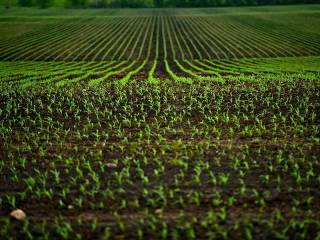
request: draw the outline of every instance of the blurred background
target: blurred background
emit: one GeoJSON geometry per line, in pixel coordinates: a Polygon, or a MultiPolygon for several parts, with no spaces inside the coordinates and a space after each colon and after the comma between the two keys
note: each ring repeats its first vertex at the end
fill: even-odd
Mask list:
{"type": "Polygon", "coordinates": [[[154,7],[158,8],[163,7],[205,7],[228,6],[246,6],[269,5],[303,4],[320,3],[320,0],[0,0],[0,4],[6,8],[17,6],[46,8],[51,7],[81,8],[149,8],[154,7]]]}

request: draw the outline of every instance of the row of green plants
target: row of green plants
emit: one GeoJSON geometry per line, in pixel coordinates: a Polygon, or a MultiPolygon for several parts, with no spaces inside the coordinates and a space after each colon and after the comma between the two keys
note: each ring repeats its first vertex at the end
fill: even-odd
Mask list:
{"type": "MultiPolygon", "coordinates": [[[[320,225],[318,203],[320,197],[317,187],[320,183],[319,140],[319,75],[304,72],[288,75],[261,74],[250,76],[239,76],[231,82],[208,81],[190,82],[184,85],[181,77],[176,82],[163,80],[156,84],[152,81],[128,81],[124,86],[113,81],[105,81],[99,85],[93,84],[89,87],[81,82],[60,86],[44,84],[27,88],[18,88],[14,85],[6,84],[5,77],[1,78],[0,136],[1,142],[0,175],[0,208],[1,238],[52,239],[124,238],[131,239],[253,239],[257,236],[286,239],[314,239],[319,237],[320,225]],[[19,222],[9,217],[10,210],[23,209],[27,215],[26,221],[19,222]]],[[[136,70],[144,65],[134,65],[136,70]]],[[[169,70],[171,64],[166,62],[169,70]]]]}
{"type": "Polygon", "coordinates": [[[24,60],[87,61],[108,61],[135,60],[141,48],[147,49],[148,45],[141,44],[145,35],[156,35],[152,44],[152,56],[158,55],[157,58],[170,60],[179,59],[200,59],[233,59],[249,57],[276,57],[295,56],[318,55],[320,51],[320,46],[317,35],[307,21],[303,21],[303,14],[298,15],[296,23],[300,28],[296,30],[290,25],[286,26],[284,21],[278,26],[275,21],[286,15],[272,15],[272,19],[267,15],[249,15],[186,16],[164,15],[139,16],[139,11],[134,16],[115,16],[95,17],[89,16],[63,18],[52,22],[47,20],[30,17],[24,22],[18,22],[13,18],[6,18],[2,20],[8,24],[16,24],[27,27],[35,21],[40,22],[41,28],[13,38],[9,38],[0,42],[0,60],[24,60]],[[165,32],[165,42],[160,39],[162,34],[156,34],[158,26],[165,32]],[[167,57],[159,48],[163,49],[165,44],[168,51],[167,57]]]}
{"type": "MultiPolygon", "coordinates": [[[[316,76],[319,68],[319,57],[268,58],[229,60],[177,60],[172,61],[166,60],[162,61],[158,59],[159,51],[152,58],[152,42],[155,37],[159,46],[161,41],[157,40],[157,36],[165,33],[158,24],[158,32],[153,36],[145,36],[142,43],[143,45],[148,43],[147,56],[143,56],[144,49],[141,47],[136,61],[84,62],[37,62],[33,61],[5,62],[0,62],[0,84],[26,88],[48,85],[54,85],[60,87],[77,83],[86,83],[91,86],[103,83],[107,81],[113,81],[121,83],[125,85],[131,80],[138,79],[136,78],[142,74],[146,73],[147,82],[159,83],[159,79],[171,79],[177,82],[208,81],[213,81],[224,82],[227,80],[237,80],[244,79],[248,76],[254,77],[255,76],[268,75],[271,77],[275,77],[279,75],[296,76],[300,74],[307,76],[316,76]]],[[[166,46],[163,50],[165,55],[169,55],[166,46]]],[[[161,40],[165,41],[164,36],[161,40]]]]}

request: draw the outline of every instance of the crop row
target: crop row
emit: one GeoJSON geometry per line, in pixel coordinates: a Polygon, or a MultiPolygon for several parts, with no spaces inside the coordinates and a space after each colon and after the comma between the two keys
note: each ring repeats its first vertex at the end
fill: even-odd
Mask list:
{"type": "MultiPolygon", "coordinates": [[[[257,76],[264,74],[275,75],[273,74],[306,73],[315,74],[319,73],[319,57],[297,57],[275,58],[244,58],[237,60],[209,60],[205,59],[199,60],[178,60],[170,61],[166,60],[162,61],[158,60],[160,51],[156,51],[155,59],[152,60],[151,55],[152,42],[155,37],[156,45],[161,43],[158,37],[161,33],[160,25],[158,25],[156,34],[149,36],[144,34],[143,44],[148,43],[149,45],[146,52],[146,56],[143,56],[143,49],[141,48],[136,60],[132,61],[108,61],[94,62],[90,61],[70,62],[56,62],[32,61],[0,62],[0,82],[1,86],[12,85],[27,87],[31,86],[52,84],[58,86],[63,86],[74,83],[86,83],[92,86],[108,81],[114,81],[125,84],[131,79],[148,79],[149,82],[159,83],[158,79],[169,79],[180,82],[186,82],[206,80],[217,81],[225,81],[222,79],[240,79],[248,75],[257,76]]],[[[168,55],[166,46],[163,50],[165,55],[168,55]]]]}
{"type": "Polygon", "coordinates": [[[108,18],[71,18],[49,23],[36,31],[14,38],[7,39],[0,42],[0,60],[21,60],[92,61],[130,61],[137,60],[140,50],[144,49],[141,57],[147,57],[148,41],[143,42],[145,36],[149,39],[154,37],[151,47],[150,57],[154,60],[155,58],[168,60],[183,59],[193,60],[198,59],[223,59],[251,57],[273,57],[318,55],[320,51],[320,42],[316,35],[309,32],[296,32],[291,28],[280,25],[280,31],[273,29],[270,21],[254,16],[237,17],[233,16],[216,17],[202,16],[143,16],[115,17],[108,18]],[[167,47],[167,54],[162,50],[167,47]],[[158,28],[162,30],[157,34],[158,28]]]}
{"type": "MultiPolygon", "coordinates": [[[[0,239],[118,239],[253,239],[257,236],[265,236],[270,239],[317,239],[320,230],[319,189],[320,179],[319,142],[320,96],[318,76],[305,73],[291,77],[277,74],[273,79],[263,74],[227,84],[206,81],[199,84],[177,84],[171,81],[162,81],[157,85],[144,81],[130,82],[124,87],[108,82],[94,90],[85,85],[74,84],[69,88],[51,88],[49,84],[41,84],[41,88],[19,89],[10,88],[11,84],[2,84],[0,95],[0,239]],[[18,222],[8,217],[11,209],[22,208],[28,214],[24,222],[18,222]]],[[[16,65],[5,62],[8,76],[23,67],[32,78],[34,72],[31,64],[18,61],[16,65]]],[[[54,73],[59,63],[39,63],[38,73],[46,76],[46,67],[54,73]]],[[[260,60],[264,69],[283,60],[260,60]]],[[[87,64],[83,62],[62,65],[65,72],[70,68],[87,64]]],[[[131,71],[137,71],[141,65],[134,64],[131,71]]],[[[252,60],[243,60],[233,64],[241,65],[252,60]]],[[[224,65],[232,66],[232,62],[224,61],[224,65]]]]}

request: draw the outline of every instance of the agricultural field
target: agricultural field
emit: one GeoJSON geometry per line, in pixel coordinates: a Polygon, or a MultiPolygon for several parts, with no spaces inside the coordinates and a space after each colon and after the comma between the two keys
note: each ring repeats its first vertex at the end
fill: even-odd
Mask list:
{"type": "Polygon", "coordinates": [[[192,9],[108,9],[90,10],[13,8],[0,10],[0,239],[299,239],[320,239],[320,5],[192,9]],[[11,216],[15,209],[21,209],[26,216],[11,216]]]}

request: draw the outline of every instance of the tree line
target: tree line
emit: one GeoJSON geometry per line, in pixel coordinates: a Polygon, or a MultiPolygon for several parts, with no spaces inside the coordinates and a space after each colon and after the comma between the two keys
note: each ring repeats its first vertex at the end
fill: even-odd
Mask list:
{"type": "Polygon", "coordinates": [[[42,8],[53,6],[60,6],[76,8],[90,7],[103,8],[103,7],[110,8],[147,8],[154,7],[158,8],[167,7],[205,7],[228,6],[246,6],[265,5],[288,4],[320,3],[320,0],[18,0],[17,4],[21,6],[38,6],[42,8]]]}

